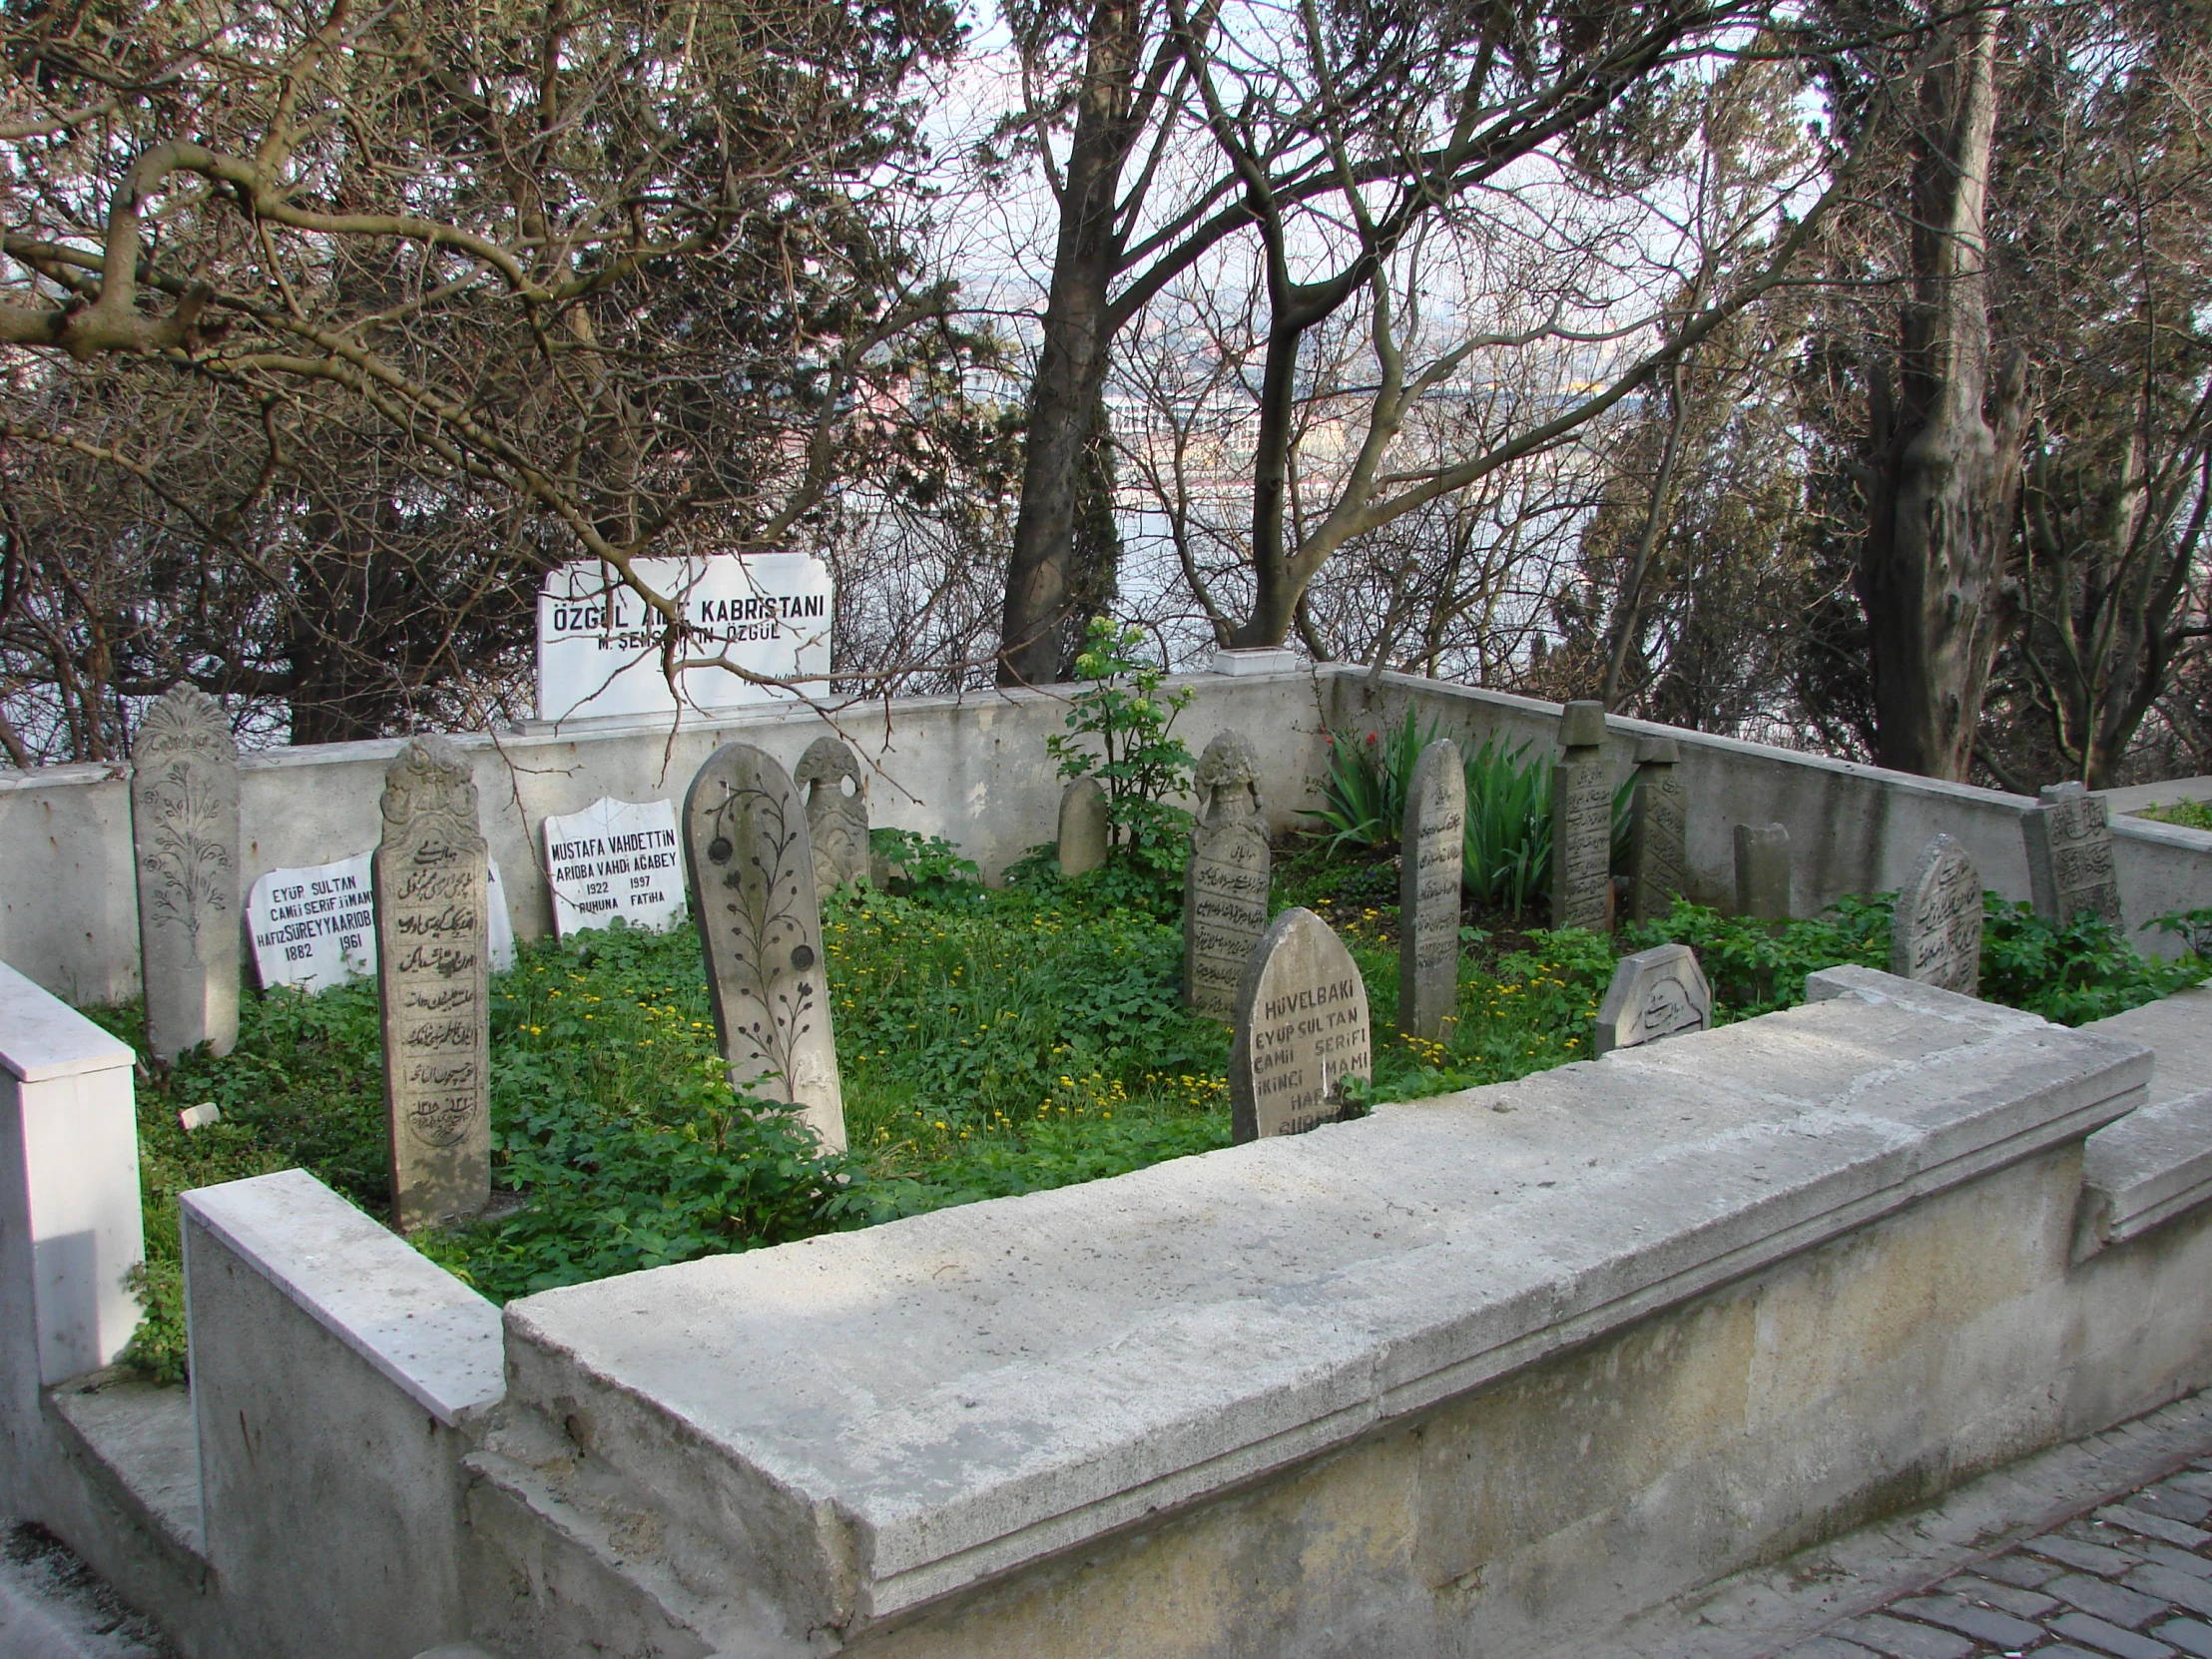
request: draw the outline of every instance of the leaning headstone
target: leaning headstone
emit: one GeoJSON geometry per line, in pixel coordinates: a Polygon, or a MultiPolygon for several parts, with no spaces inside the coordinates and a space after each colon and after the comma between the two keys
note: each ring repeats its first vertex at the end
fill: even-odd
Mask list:
{"type": "Polygon", "coordinates": [[[791,1104],[827,1149],[843,1151],[846,1142],[812,843],[804,805],[792,780],[769,754],[747,744],[729,744],[714,752],[691,785],[683,809],[684,844],[693,910],[701,930],[711,1008],[734,1088],[791,1104]]]}
{"type": "Polygon", "coordinates": [[[1601,932],[1610,930],[1614,918],[1611,876],[1612,796],[1602,760],[1605,723],[1602,705],[1592,700],[1567,703],[1561,718],[1559,740],[1564,754],[1552,774],[1552,927],[1579,927],[1601,932]]]}
{"type": "Polygon", "coordinates": [[[1632,919],[1646,920],[1664,916],[1688,889],[1689,871],[1686,838],[1686,794],[1677,772],[1679,746],[1673,738],[1650,738],[1639,743],[1631,809],[1629,904],[1632,919]]]}
{"type": "Polygon", "coordinates": [[[1272,865],[1258,782],[1258,758],[1249,740],[1226,730],[1209,742],[1193,775],[1198,804],[1184,892],[1184,999],[1192,1010],[1228,1020],[1234,1017],[1239,983],[1252,950],[1266,928],[1272,865]]]}
{"type": "Polygon", "coordinates": [[[2043,787],[2039,803],[2023,820],[2033,907],[2037,913],[2062,925],[2087,911],[2118,925],[2122,916],[2105,799],[2088,793],[2080,782],[2043,787]]]}
{"type": "Polygon", "coordinates": [[[1106,792],[1094,777],[1077,778],[1064,792],[1060,806],[1057,840],[1057,855],[1060,872],[1067,877],[1082,874],[1103,866],[1109,853],[1111,829],[1106,792]]]}
{"type": "Polygon", "coordinates": [[[1790,916],[1791,892],[1791,849],[1788,829],[1779,823],[1759,826],[1738,823],[1733,831],[1736,895],[1737,914],[1757,919],[1780,920],[1790,916]]]}
{"type": "Polygon", "coordinates": [[[374,971],[376,959],[373,919],[371,853],[319,865],[269,870],[256,880],[247,901],[248,929],[254,945],[258,978],[265,990],[283,983],[313,993],[374,971]]]}
{"type": "Polygon", "coordinates": [[[1692,948],[1679,943],[1670,943],[1621,958],[1595,1019],[1594,1052],[1598,1055],[1679,1034],[1711,1028],[1713,996],[1692,948]]]}
{"type": "Polygon", "coordinates": [[[189,685],[180,685],[159,698],[147,712],[132,750],[131,808],[147,1043],[154,1057],[165,1062],[202,1042],[227,1055],[237,1041],[241,958],[238,750],[221,704],[189,685]]]}
{"type": "Polygon", "coordinates": [[[387,1116],[396,1224],[403,1230],[461,1222],[480,1213],[489,1199],[488,1037],[489,910],[486,841],[478,826],[477,793],[467,761],[440,738],[416,738],[405,745],[388,770],[381,800],[382,837],[372,861],[387,1116]]]}
{"type": "Polygon", "coordinates": [[[1364,981],[1350,952],[1329,925],[1310,910],[1294,907],[1276,918],[1248,960],[1237,994],[1230,1073],[1233,1139],[1238,1142],[1303,1132],[1342,1117],[1344,1079],[1372,1077],[1370,1010],[1364,981]]]}
{"type": "Polygon", "coordinates": [[[606,927],[618,916],[636,925],[660,930],[681,914],[685,903],[673,803],[665,800],[632,804],[604,797],[575,814],[547,816],[542,825],[557,933],[564,938],[582,930],[606,927]]]}
{"type": "Polygon", "coordinates": [[[812,842],[818,893],[830,893],[846,884],[867,878],[870,872],[868,816],[860,767],[850,748],[832,735],[819,737],[803,755],[792,779],[805,804],[812,842]]]}
{"type": "Polygon", "coordinates": [[[1409,778],[1400,840],[1399,973],[1397,1024],[1400,1032],[1427,1041],[1448,1041],[1455,1018],[1465,813],[1465,780],[1457,746],[1446,739],[1424,746],[1409,778]]]}
{"type": "Polygon", "coordinates": [[[1981,879],[1959,843],[1947,834],[1938,833],[1924,849],[1898,897],[1894,913],[1891,973],[1970,996],[1977,995],[1983,909],[1981,879]]]}

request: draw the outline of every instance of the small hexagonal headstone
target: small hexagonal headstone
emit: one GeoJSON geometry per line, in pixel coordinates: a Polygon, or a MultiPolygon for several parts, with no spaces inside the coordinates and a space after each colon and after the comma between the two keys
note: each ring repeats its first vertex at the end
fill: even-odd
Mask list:
{"type": "Polygon", "coordinates": [[[1684,944],[1671,943],[1621,958],[1596,1018],[1594,1050],[1598,1055],[1684,1033],[1709,1029],[1712,1018],[1712,994],[1693,950],[1684,944]]]}
{"type": "Polygon", "coordinates": [[[1372,1077],[1370,1012],[1365,984],[1355,961],[1333,929],[1312,911],[1294,906],[1275,919],[1252,954],[1237,990],[1230,1075],[1233,1137],[1238,1142],[1305,1131],[1342,1117],[1345,1079],[1372,1077]]]}
{"type": "Polygon", "coordinates": [[[1900,892],[1893,917],[1891,970],[1894,974],[1970,996],[1978,993],[1978,963],[1982,930],[1983,907],[1980,877],[1959,843],[1947,834],[1937,834],[1926,847],[1900,892]]]}
{"type": "Polygon", "coordinates": [[[692,908],[701,930],[709,992],[719,1040],[736,1089],[792,1104],[826,1147],[840,1151],[846,1146],[813,852],[806,809],[791,779],[773,757],[750,745],[732,743],[715,751],[687,791],[682,817],[692,908]]]}

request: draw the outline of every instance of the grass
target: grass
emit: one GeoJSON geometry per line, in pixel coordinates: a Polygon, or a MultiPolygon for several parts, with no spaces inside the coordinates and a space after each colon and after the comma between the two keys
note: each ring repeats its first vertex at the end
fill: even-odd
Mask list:
{"type": "MultiPolygon", "coordinates": [[[[825,907],[825,936],[850,1153],[826,1157],[786,1111],[732,1094],[716,1051],[696,935],[616,929],[526,946],[492,985],[494,1186],[516,1197],[464,1232],[417,1236],[418,1248],[495,1299],[962,1203],[1109,1176],[1228,1144],[1228,1030],[1179,1006],[1180,930],[1168,889],[1114,867],[1067,882],[1044,860],[1027,860],[1015,886],[985,891],[943,844],[906,848],[904,892],[847,891],[825,907]]],[[[1445,1044],[1396,1033],[1395,859],[1331,860],[1309,841],[1280,859],[1277,904],[1307,903],[1335,921],[1365,974],[1375,1021],[1373,1103],[1508,1080],[1589,1055],[1589,1025],[1619,952],[1677,937],[1699,948],[1723,1022],[1791,1004],[1812,967],[1888,959],[1888,899],[1847,900],[1823,917],[1772,928],[1688,905],[1609,940],[1581,931],[1517,930],[1508,912],[1474,913],[1464,930],[1458,1024],[1445,1044]]],[[[138,1091],[148,1251],[142,1294],[149,1313],[131,1358],[158,1377],[180,1377],[184,1362],[177,1198],[189,1189],[298,1165],[374,1215],[388,1204],[374,985],[365,981],[307,997],[288,991],[247,999],[237,1051],[223,1061],[192,1053],[138,1091]],[[223,1121],[188,1135],[176,1112],[213,1099],[223,1121]]],[[[1992,898],[1984,944],[1984,993],[2074,1024],[2202,978],[2204,962],[2146,962],[2093,920],[2059,930],[1992,898]]],[[[139,1012],[130,1006],[94,1015],[137,1046],[139,1012]]]]}
{"type": "Polygon", "coordinates": [[[2202,830],[2212,831],[2212,803],[2192,800],[2185,800],[2138,809],[2131,815],[2202,830]]]}

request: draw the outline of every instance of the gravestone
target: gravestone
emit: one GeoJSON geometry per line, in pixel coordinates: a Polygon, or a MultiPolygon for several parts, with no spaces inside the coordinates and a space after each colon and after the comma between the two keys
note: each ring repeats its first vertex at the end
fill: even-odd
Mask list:
{"type": "Polygon", "coordinates": [[[217,1055],[229,1054],[237,1039],[241,955],[238,750],[222,705],[189,685],[179,685],[154,702],[147,712],[132,750],[131,810],[147,1045],[155,1059],[166,1061],[205,1041],[217,1055]]]}
{"type": "Polygon", "coordinates": [[[1613,921],[1613,893],[1611,879],[1612,796],[1602,760],[1605,723],[1602,705],[1592,700],[1567,703],[1559,727],[1563,757],[1553,770],[1552,832],[1552,926],[1609,931],[1613,921]]]}
{"type": "Polygon", "coordinates": [[[1759,826],[1738,824],[1733,830],[1737,914],[1757,919],[1780,920],[1790,916],[1791,890],[1791,847],[1787,828],[1779,823],[1759,826]]]}
{"type": "Polygon", "coordinates": [[[1710,1029],[1712,1019],[1712,994],[1692,948],[1679,943],[1670,943],[1621,958],[1595,1020],[1594,1052],[1598,1055],[1683,1033],[1710,1029]]]}
{"type": "Polygon", "coordinates": [[[2118,925],[2122,918],[2105,799],[2088,793],[2079,781],[2042,788],[2039,805],[2029,811],[2023,822],[2033,906],[2037,913],[2062,925],[2087,911],[2118,925]]]}
{"type": "Polygon", "coordinates": [[[812,842],[818,894],[828,894],[848,883],[867,878],[870,872],[868,817],[859,763],[847,745],[832,735],[819,737],[805,752],[792,778],[805,804],[812,842]]]}
{"type": "Polygon", "coordinates": [[[1970,996],[1978,994],[1978,968],[1983,914],[1980,876],[1957,840],[1940,832],[1927,844],[1899,894],[1894,913],[1891,973],[1970,996]]]}
{"type": "Polygon", "coordinates": [[[1445,739],[1423,747],[1408,782],[1400,841],[1399,976],[1397,1023],[1400,1032],[1428,1041],[1448,1041],[1455,1021],[1465,811],[1465,779],[1457,746],[1445,739]]]}
{"type": "Polygon", "coordinates": [[[408,741],[388,770],[381,800],[382,837],[372,861],[387,1117],[396,1224],[403,1230],[451,1224],[480,1214],[489,1197],[488,1072],[489,899],[486,842],[478,825],[476,788],[466,758],[442,739],[424,737],[408,741]]]}
{"type": "Polygon", "coordinates": [[[1630,916],[1641,921],[1668,915],[1676,899],[1688,891],[1689,869],[1686,841],[1686,794],[1677,772],[1679,745],[1671,738],[1646,738],[1639,743],[1631,809],[1630,916]]]}
{"type": "Polygon", "coordinates": [[[714,752],[687,792],[683,814],[685,852],[694,914],[701,929],[712,1014],[733,1085],[742,1092],[792,1104],[826,1149],[841,1151],[846,1145],[812,843],[804,805],[793,782],[773,758],[756,747],[732,743],[714,752]]]}
{"type": "Polygon", "coordinates": [[[1302,1132],[1342,1117],[1344,1079],[1372,1077],[1370,1010],[1364,981],[1350,952],[1329,925],[1310,910],[1295,906],[1276,918],[1249,959],[1237,990],[1230,1072],[1233,1139],[1238,1142],[1302,1132]]]}
{"type": "Polygon", "coordinates": [[[258,978],[264,990],[282,983],[312,993],[374,971],[377,957],[374,938],[371,854],[365,853],[321,865],[270,870],[256,880],[247,903],[249,930],[254,945],[258,978]]]}
{"type": "Polygon", "coordinates": [[[1072,782],[1063,794],[1059,814],[1057,843],[1058,864],[1063,876],[1074,876],[1099,868],[1107,861],[1111,831],[1106,792],[1095,778],[1083,777],[1072,782]]]}
{"type": "Polygon", "coordinates": [[[665,800],[631,804],[604,797],[576,814],[548,816],[542,826],[557,933],[564,938],[582,930],[607,927],[616,916],[652,929],[664,928],[682,912],[685,901],[673,804],[665,800]]]}
{"type": "Polygon", "coordinates": [[[1208,744],[1193,775],[1198,804],[1184,893],[1184,1000],[1192,1010],[1228,1020],[1234,1018],[1238,986],[1252,949],[1266,928],[1272,865],[1259,789],[1257,753],[1247,739],[1224,730],[1208,744]]]}

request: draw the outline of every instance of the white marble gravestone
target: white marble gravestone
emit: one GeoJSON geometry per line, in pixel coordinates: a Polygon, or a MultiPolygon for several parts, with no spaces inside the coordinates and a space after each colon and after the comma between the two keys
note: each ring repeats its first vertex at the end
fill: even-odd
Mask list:
{"type": "Polygon", "coordinates": [[[2080,782],[2043,787],[2039,803],[2023,819],[2033,906],[2036,913],[2063,925],[2084,912],[2096,914],[2117,926],[2122,914],[2105,799],[2088,793],[2080,782]]]}
{"type": "Polygon", "coordinates": [[[248,900],[248,917],[259,981],[265,990],[283,983],[312,993],[376,970],[371,854],[366,852],[322,865],[269,870],[256,880],[248,900]]]}
{"type": "Polygon", "coordinates": [[[1605,720],[1602,706],[1592,700],[1565,704],[1560,723],[1562,758],[1552,772],[1552,927],[1609,931],[1613,922],[1613,892],[1611,880],[1612,794],[1603,763],[1605,720]]]}
{"type": "Polygon", "coordinates": [[[1266,927],[1273,865],[1258,784],[1259,762],[1252,744],[1239,734],[1223,730],[1207,746],[1194,773],[1197,810],[1184,892],[1184,1000],[1191,1009],[1229,1021],[1234,1016],[1238,986],[1251,951],[1266,927]]]}
{"type": "Polygon", "coordinates": [[[618,916],[635,925],[662,930],[683,912],[686,900],[673,802],[662,800],[632,804],[604,797],[576,814],[547,816],[542,826],[557,932],[563,939],[581,930],[606,927],[618,916]]]}
{"type": "Polygon", "coordinates": [[[1678,1034],[1709,1029],[1712,1022],[1712,994],[1692,948],[1679,943],[1670,943],[1621,958],[1595,1020],[1594,1052],[1599,1055],[1678,1034]]]}
{"type": "Polygon", "coordinates": [[[1928,843],[1900,892],[1893,916],[1891,970],[1894,974],[1970,996],[1978,994],[1978,971],[1983,915],[1982,885],[1977,871],[1956,839],[1940,832],[1928,843]]]}
{"type": "Polygon", "coordinates": [[[811,838],[804,805],[792,780],[772,757],[751,745],[731,744],[716,750],[694,779],[684,803],[683,830],[693,908],[702,936],[711,1007],[734,1087],[744,1092],[793,1104],[826,1148],[842,1151],[846,1143],[811,838]]]}
{"type": "Polygon", "coordinates": [[[372,862],[387,1114],[396,1224],[403,1230],[460,1223],[480,1213],[489,1197],[489,916],[486,842],[478,824],[476,788],[466,758],[441,738],[410,739],[388,769],[381,804],[383,835],[372,862]]]}
{"type": "Polygon", "coordinates": [[[1672,738],[1649,738],[1639,743],[1631,809],[1629,905],[1632,919],[1646,920],[1668,915],[1676,899],[1687,893],[1689,881],[1686,825],[1686,793],[1677,773],[1680,746],[1672,738]]]}
{"type": "Polygon", "coordinates": [[[1111,829],[1106,792],[1095,777],[1081,777],[1070,784],[1062,795],[1058,821],[1057,857],[1061,873],[1067,877],[1082,874],[1101,867],[1106,862],[1111,842],[1111,829]]]}
{"type": "Polygon", "coordinates": [[[795,785],[806,805],[816,868],[818,894],[827,894],[869,875],[869,826],[863,779],[857,760],[848,746],[835,736],[824,735],[810,745],[792,776],[795,785]]]}
{"type": "Polygon", "coordinates": [[[131,808],[147,1043],[154,1057],[164,1062],[204,1042],[218,1055],[229,1053],[237,1041],[241,955],[238,748],[220,703],[182,683],[154,702],[145,716],[132,750],[131,808]]]}
{"type": "Polygon", "coordinates": [[[1366,986],[1354,959],[1334,930],[1314,912],[1295,906],[1276,918],[1250,957],[1237,994],[1230,1073],[1233,1137],[1236,1142],[1303,1132],[1343,1116],[1345,1079],[1372,1077],[1371,1022],[1366,986]]]}
{"type": "Polygon", "coordinates": [[[1417,759],[1408,784],[1400,840],[1399,967],[1397,1025],[1400,1032],[1427,1041],[1448,1041],[1455,1021],[1462,875],[1465,838],[1465,778],[1457,746],[1447,739],[1425,745],[1417,759]]]}

